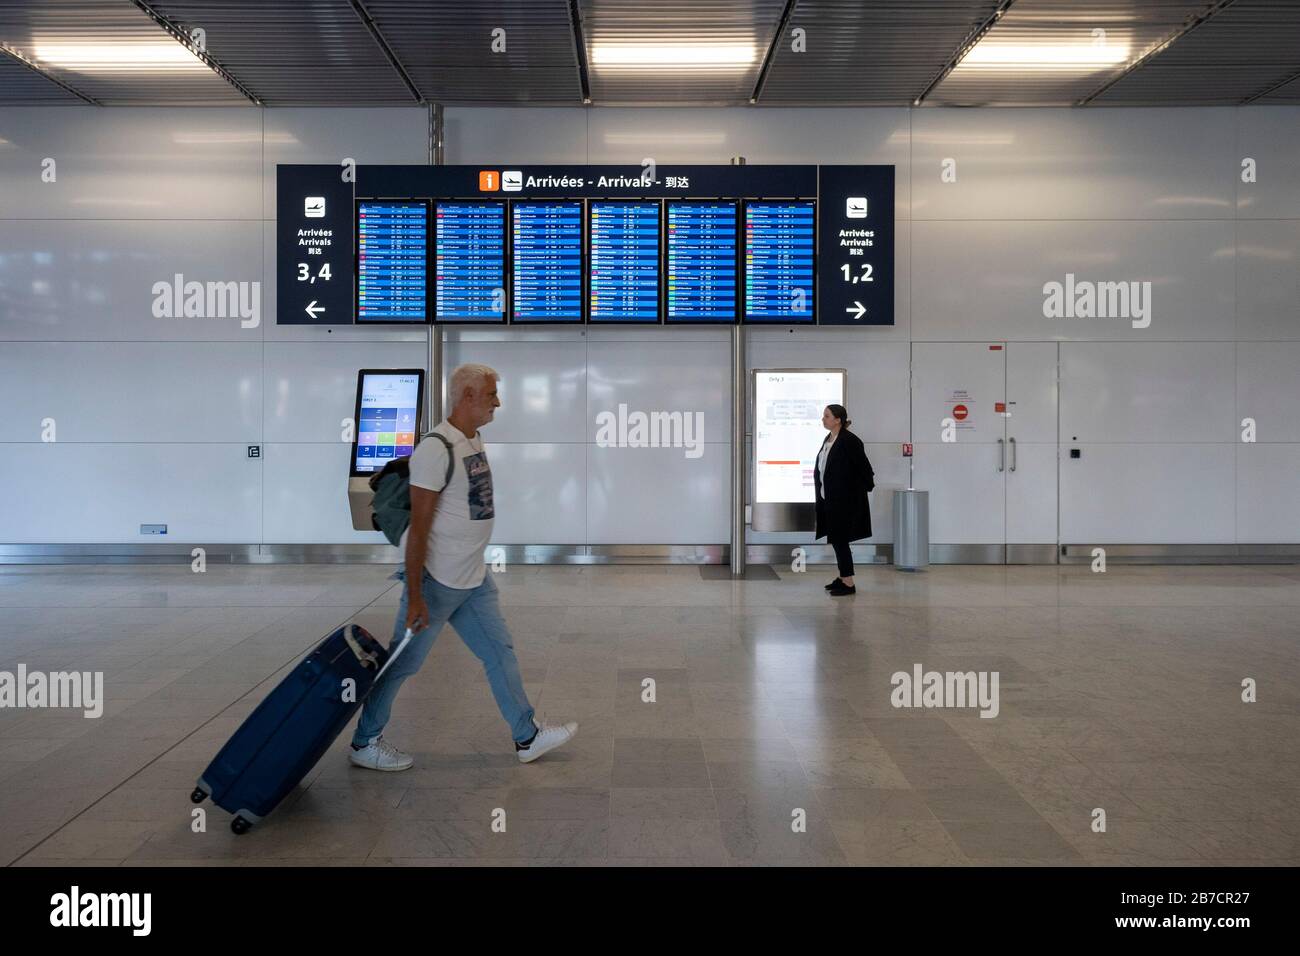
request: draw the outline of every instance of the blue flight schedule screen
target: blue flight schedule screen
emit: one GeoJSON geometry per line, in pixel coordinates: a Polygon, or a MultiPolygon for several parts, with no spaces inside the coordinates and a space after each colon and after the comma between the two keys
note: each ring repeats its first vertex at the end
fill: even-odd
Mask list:
{"type": "Polygon", "coordinates": [[[358,204],[357,322],[408,322],[421,323],[427,321],[428,263],[428,206],[425,202],[379,201],[366,200],[358,204]]]}
{"type": "Polygon", "coordinates": [[[747,203],[745,209],[745,321],[789,324],[814,322],[814,201],[756,201],[747,203]]]}
{"type": "Polygon", "coordinates": [[[667,208],[667,322],[735,322],[737,301],[737,232],[735,204],[726,202],[669,202],[667,208]]]}
{"type": "Polygon", "coordinates": [[[464,201],[460,202],[437,202],[435,213],[435,231],[436,319],[440,321],[485,322],[505,322],[505,203],[464,201]]]}
{"type": "Polygon", "coordinates": [[[593,201],[590,207],[589,322],[657,322],[659,318],[659,203],[642,201],[593,201]]]}
{"type": "Polygon", "coordinates": [[[513,291],[512,298],[512,320],[522,322],[578,322],[582,321],[583,269],[583,204],[578,201],[520,201],[512,204],[513,291]]]}

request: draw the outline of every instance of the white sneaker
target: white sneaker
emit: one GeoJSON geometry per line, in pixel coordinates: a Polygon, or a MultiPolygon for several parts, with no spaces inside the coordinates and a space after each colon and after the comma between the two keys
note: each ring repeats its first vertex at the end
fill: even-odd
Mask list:
{"type": "Polygon", "coordinates": [[[352,749],[349,756],[350,762],[354,765],[368,769],[383,771],[403,771],[413,766],[413,757],[399,750],[380,737],[360,750],[352,749]]]}
{"type": "Polygon", "coordinates": [[[576,735],[579,725],[575,722],[568,722],[561,725],[543,724],[534,719],[538,732],[527,747],[515,746],[520,761],[524,763],[532,762],[548,752],[566,743],[576,735]]]}

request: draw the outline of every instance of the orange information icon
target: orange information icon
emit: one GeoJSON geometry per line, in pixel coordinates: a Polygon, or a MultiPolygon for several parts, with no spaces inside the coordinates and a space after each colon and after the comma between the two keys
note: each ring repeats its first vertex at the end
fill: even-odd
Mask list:
{"type": "Polygon", "coordinates": [[[501,180],[499,171],[479,171],[479,190],[482,192],[488,192],[499,191],[501,180]]]}

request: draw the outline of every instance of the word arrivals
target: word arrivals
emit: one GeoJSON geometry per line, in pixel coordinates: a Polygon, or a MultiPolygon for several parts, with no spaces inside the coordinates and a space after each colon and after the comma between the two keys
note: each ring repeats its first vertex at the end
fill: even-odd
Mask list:
{"type": "Polygon", "coordinates": [[[81,893],[78,886],[73,885],[69,893],[57,893],[50,898],[52,909],[50,916],[50,926],[63,928],[86,927],[131,927],[135,937],[148,936],[151,931],[151,893],[81,893]]]}
{"type": "Polygon", "coordinates": [[[1043,315],[1048,318],[1129,318],[1133,328],[1144,329],[1151,325],[1152,285],[1150,281],[1093,282],[1086,280],[1076,281],[1074,273],[1067,273],[1064,283],[1053,281],[1046,282],[1042,289],[1044,296],[1043,315]]]}
{"type": "Polygon", "coordinates": [[[620,403],[617,412],[603,411],[596,416],[597,432],[595,442],[600,447],[638,448],[643,447],[678,447],[686,449],[685,457],[689,459],[701,458],[703,451],[703,412],[629,412],[626,403],[620,403]]]}
{"type": "Polygon", "coordinates": [[[18,664],[17,673],[0,670],[0,708],[63,708],[82,709],[85,718],[99,718],[103,712],[103,672],[28,672],[25,664],[18,664]]]}
{"type": "Polygon", "coordinates": [[[260,281],[185,282],[183,274],[177,273],[172,283],[161,281],[154,283],[151,289],[153,296],[152,313],[155,318],[240,318],[242,328],[256,328],[260,323],[260,281]]]}
{"type": "Polygon", "coordinates": [[[904,671],[895,672],[891,677],[891,705],[896,708],[953,708],[980,707],[980,718],[995,718],[999,712],[999,672],[945,672],[931,671],[923,673],[922,664],[915,663],[911,674],[904,671]]]}

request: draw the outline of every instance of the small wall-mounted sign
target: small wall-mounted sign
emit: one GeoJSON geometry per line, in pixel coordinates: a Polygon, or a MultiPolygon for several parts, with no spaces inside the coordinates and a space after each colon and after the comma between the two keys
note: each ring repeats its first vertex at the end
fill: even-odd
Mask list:
{"type": "Polygon", "coordinates": [[[167,532],[167,524],[140,524],[140,534],[157,535],[165,535],[167,532]]]}
{"type": "Polygon", "coordinates": [[[247,457],[251,459],[260,458],[260,445],[251,445],[247,447],[247,457]]]}

